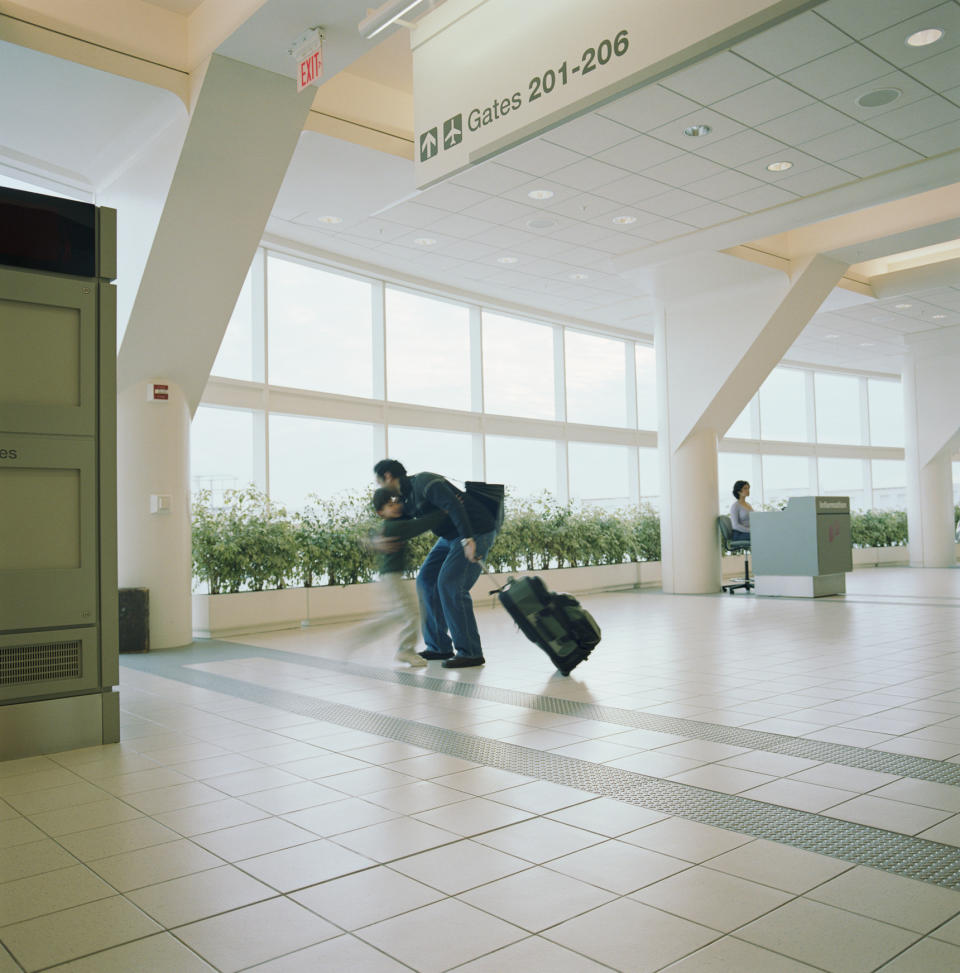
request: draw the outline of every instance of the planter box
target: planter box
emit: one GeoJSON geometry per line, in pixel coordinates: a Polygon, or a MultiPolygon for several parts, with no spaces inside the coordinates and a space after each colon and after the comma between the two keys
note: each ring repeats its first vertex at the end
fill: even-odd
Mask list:
{"type": "Polygon", "coordinates": [[[640,563],[624,563],[620,564],[554,569],[542,571],[522,571],[482,575],[472,591],[474,599],[494,588],[502,586],[509,577],[540,576],[551,590],[573,594],[633,589],[640,584],[640,563]]]}
{"type": "Polygon", "coordinates": [[[197,638],[216,638],[289,628],[298,628],[308,616],[307,589],[297,588],[213,595],[193,594],[193,632],[197,638]]]}

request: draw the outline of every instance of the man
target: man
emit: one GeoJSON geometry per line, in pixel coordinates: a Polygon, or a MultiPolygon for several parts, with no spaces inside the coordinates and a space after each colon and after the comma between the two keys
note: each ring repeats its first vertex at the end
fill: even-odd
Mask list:
{"type": "Polygon", "coordinates": [[[421,517],[439,509],[447,515],[433,530],[438,539],[421,566],[416,582],[421,611],[422,628],[426,649],[420,655],[427,660],[442,660],[445,668],[481,667],[485,662],[473,607],[469,592],[482,570],[481,561],[494,541],[497,531],[496,519],[483,504],[459,490],[438,474],[422,472],[409,477],[400,461],[385,459],[375,464],[374,471],[377,484],[403,498],[405,516],[421,517]]]}

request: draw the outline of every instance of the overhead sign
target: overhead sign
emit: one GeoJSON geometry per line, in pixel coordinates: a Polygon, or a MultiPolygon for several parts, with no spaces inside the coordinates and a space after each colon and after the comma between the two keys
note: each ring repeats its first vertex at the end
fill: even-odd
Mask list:
{"type": "Polygon", "coordinates": [[[810,0],[692,0],[600,0],[523,0],[449,0],[418,22],[411,35],[414,74],[415,150],[416,185],[421,189],[511,147],[669,71],[740,40],[774,21],[816,4],[810,0]]]}
{"type": "Polygon", "coordinates": [[[322,34],[318,28],[313,28],[302,35],[294,42],[290,52],[296,60],[296,76],[298,93],[321,80],[323,72],[322,47],[322,34]]]}

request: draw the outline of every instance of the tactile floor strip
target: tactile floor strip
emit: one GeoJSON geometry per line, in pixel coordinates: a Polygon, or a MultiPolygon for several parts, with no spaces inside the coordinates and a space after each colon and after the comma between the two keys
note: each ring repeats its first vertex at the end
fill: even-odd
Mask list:
{"type": "Polygon", "coordinates": [[[480,764],[567,786],[667,814],[764,839],[960,892],[960,848],[806,812],[647,776],[591,762],[503,742],[284,691],[261,687],[233,678],[175,666],[157,666],[163,676],[317,720],[321,720],[465,759],[480,764]]]}
{"type": "MultiPolygon", "coordinates": [[[[453,695],[512,705],[524,708],[731,745],[752,750],[757,750],[960,787],[960,764],[896,753],[676,717],[672,717],[489,686],[477,683],[432,677],[417,672],[379,668],[346,661],[267,649],[256,649],[255,654],[265,657],[276,657],[295,664],[453,695]]],[[[244,645],[245,655],[252,648],[244,645]]]]}

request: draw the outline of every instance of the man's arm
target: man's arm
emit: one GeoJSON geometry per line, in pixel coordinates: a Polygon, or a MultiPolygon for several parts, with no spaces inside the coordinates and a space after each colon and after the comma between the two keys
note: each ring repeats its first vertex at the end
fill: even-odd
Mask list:
{"type": "Polygon", "coordinates": [[[472,539],[475,533],[469,517],[459,495],[443,477],[436,476],[427,483],[422,495],[430,504],[446,513],[453,522],[461,539],[472,539]]]}
{"type": "Polygon", "coordinates": [[[408,519],[401,519],[385,520],[381,527],[380,532],[384,537],[406,540],[433,529],[443,521],[447,515],[443,510],[437,509],[419,517],[408,519]]]}

